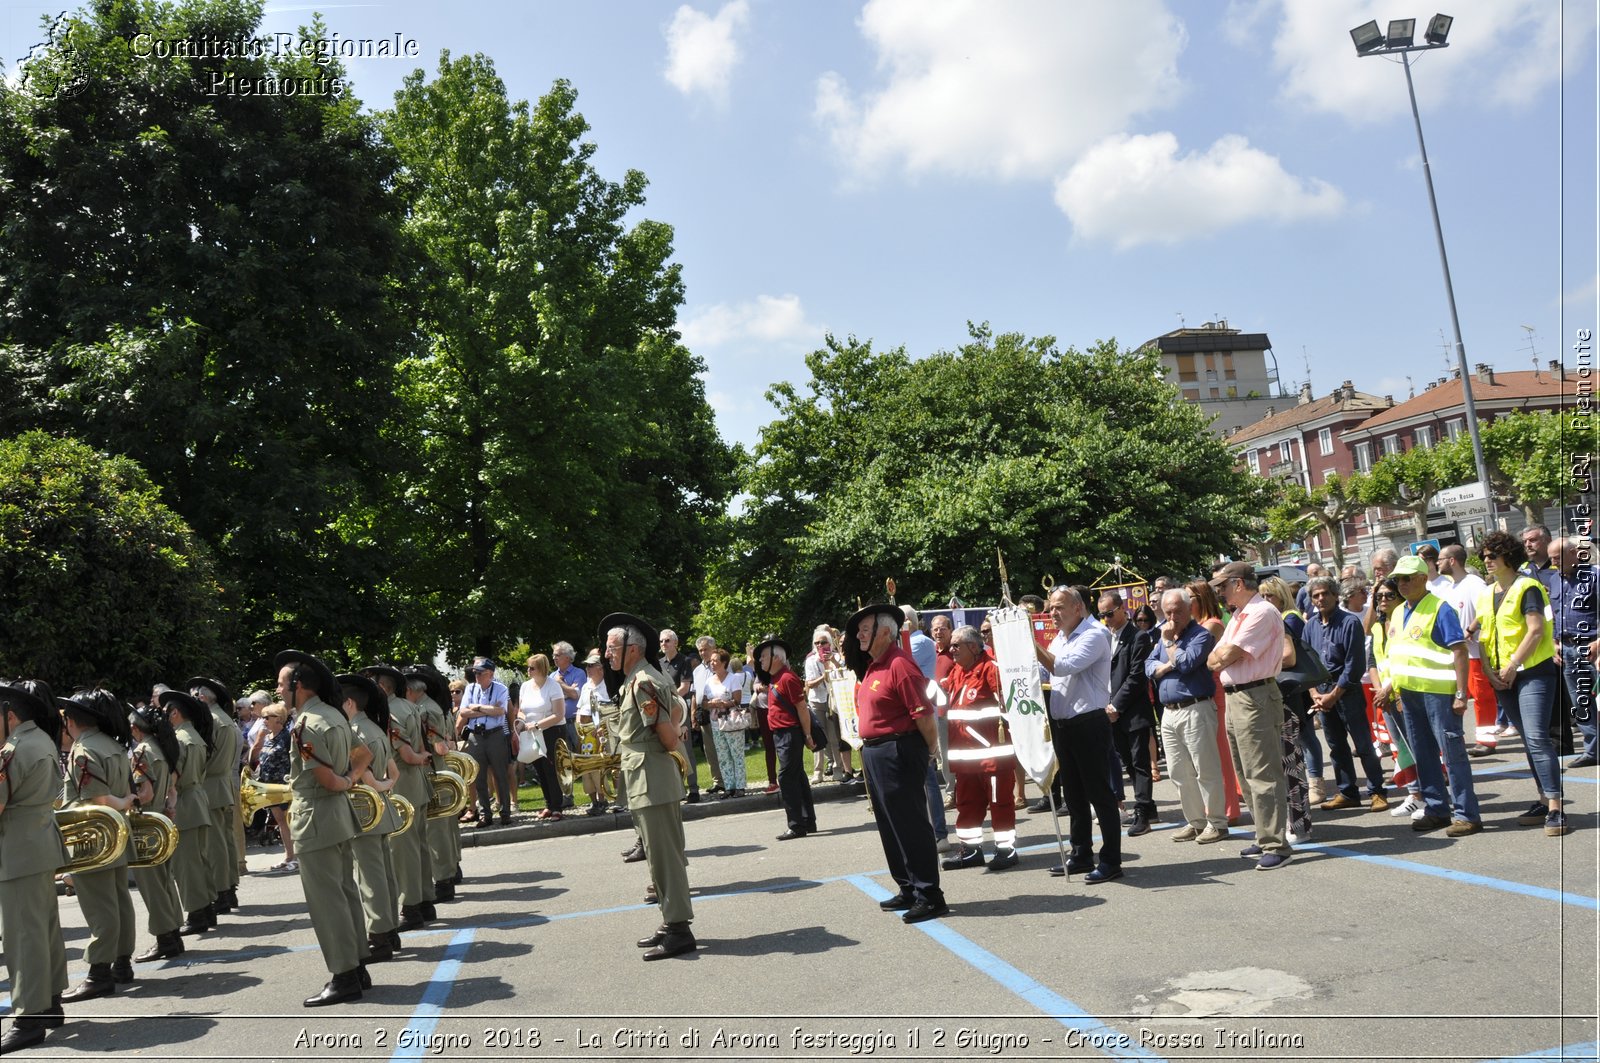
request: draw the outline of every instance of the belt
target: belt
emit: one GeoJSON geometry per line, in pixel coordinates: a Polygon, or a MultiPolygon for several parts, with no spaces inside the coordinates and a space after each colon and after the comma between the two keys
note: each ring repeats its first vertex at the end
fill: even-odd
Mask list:
{"type": "Polygon", "coordinates": [[[875,746],[898,740],[912,734],[918,733],[912,729],[907,731],[897,732],[887,735],[870,738],[864,738],[861,744],[865,747],[875,746]]]}
{"type": "Polygon", "coordinates": [[[1231,694],[1251,689],[1275,681],[1273,678],[1265,678],[1236,685],[1230,685],[1224,684],[1223,688],[1226,693],[1231,694]]]}
{"type": "Polygon", "coordinates": [[[1169,703],[1162,703],[1162,709],[1182,709],[1210,699],[1208,695],[1207,697],[1195,697],[1169,703]]]}

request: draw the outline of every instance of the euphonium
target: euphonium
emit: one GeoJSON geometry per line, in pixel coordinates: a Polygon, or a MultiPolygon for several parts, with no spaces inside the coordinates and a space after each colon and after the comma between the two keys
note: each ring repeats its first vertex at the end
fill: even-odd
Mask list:
{"type": "Polygon", "coordinates": [[[415,807],[408,799],[398,793],[391,793],[387,796],[400,821],[399,826],[389,837],[395,837],[403,834],[412,827],[415,817],[415,807]]]}
{"type": "Polygon", "coordinates": [[[159,866],[169,860],[176,849],[179,839],[178,831],[168,817],[158,813],[138,811],[127,816],[133,854],[129,867],[144,868],[159,866]]]}
{"type": "Polygon", "coordinates": [[[247,771],[241,773],[240,792],[240,801],[241,813],[247,823],[260,810],[268,807],[289,804],[294,796],[291,787],[283,783],[269,783],[251,779],[247,771]]]}
{"type": "Polygon", "coordinates": [[[620,756],[615,754],[589,753],[572,754],[563,743],[558,743],[554,760],[560,782],[564,790],[571,790],[575,776],[593,772],[603,773],[602,786],[610,791],[610,773],[620,768],[620,756]]]}
{"type": "Polygon", "coordinates": [[[88,872],[109,866],[117,860],[127,848],[130,832],[126,819],[118,811],[102,805],[84,805],[54,811],[55,819],[69,853],[69,861],[58,870],[69,873],[88,872]]]}
{"type": "Polygon", "coordinates": [[[354,784],[346,793],[355,814],[359,833],[368,833],[377,827],[382,818],[383,808],[381,796],[370,786],[363,784],[354,784]]]}
{"type": "Polygon", "coordinates": [[[470,792],[464,779],[453,771],[441,770],[431,774],[430,778],[432,789],[430,799],[426,811],[427,819],[442,819],[458,816],[466,807],[470,799],[470,792]]]}
{"type": "Polygon", "coordinates": [[[448,770],[460,776],[465,784],[470,787],[475,784],[480,768],[475,758],[459,750],[450,750],[443,755],[448,770]]]}

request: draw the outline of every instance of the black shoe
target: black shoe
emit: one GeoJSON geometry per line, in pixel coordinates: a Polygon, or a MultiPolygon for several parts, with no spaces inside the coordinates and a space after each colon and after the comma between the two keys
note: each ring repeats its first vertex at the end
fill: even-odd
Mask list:
{"type": "Polygon", "coordinates": [[[778,836],[776,840],[783,841],[799,839],[806,836],[805,830],[797,830],[791,827],[782,834],[778,836]]]}
{"type": "Polygon", "coordinates": [[[305,1007],[320,1007],[362,999],[362,990],[358,968],[335,975],[319,993],[302,1001],[305,1007]]]}
{"type": "Polygon", "coordinates": [[[215,897],[211,906],[219,914],[227,914],[233,910],[228,904],[225,890],[218,893],[215,897]]]}
{"type": "Polygon", "coordinates": [[[134,963],[150,962],[175,957],[184,953],[185,947],[180,932],[173,931],[168,933],[157,935],[155,943],[146,950],[132,957],[134,963]]]}
{"type": "Polygon", "coordinates": [[[198,935],[216,928],[215,914],[210,904],[205,907],[189,913],[178,932],[182,936],[198,935]]]}
{"type": "Polygon", "coordinates": [[[116,985],[112,970],[112,965],[108,963],[96,963],[90,965],[88,976],[77,986],[63,993],[59,999],[64,1003],[73,1003],[111,995],[116,992],[116,985]]]}
{"type": "Polygon", "coordinates": [[[452,880],[446,879],[435,882],[436,902],[441,903],[453,902],[456,898],[455,886],[452,880]]]}
{"type": "Polygon", "coordinates": [[[640,939],[636,942],[637,947],[644,949],[653,948],[663,943],[670,931],[668,924],[662,924],[650,936],[640,939]]]}
{"type": "Polygon", "coordinates": [[[590,804],[585,813],[590,816],[598,816],[603,814],[608,811],[607,804],[597,801],[590,804]]]}
{"type": "Polygon", "coordinates": [[[1566,769],[1578,769],[1592,767],[1599,763],[1596,757],[1587,754],[1583,754],[1566,764],[1566,769]]]}
{"type": "Polygon", "coordinates": [[[1015,847],[1007,848],[997,848],[994,856],[990,859],[988,867],[990,871],[1000,871],[1015,866],[1019,860],[1015,847]]]}
{"type": "Polygon", "coordinates": [[[719,783],[714,785],[704,792],[709,796],[721,794],[725,792],[725,787],[719,783]]]}
{"type": "Polygon", "coordinates": [[[32,1018],[33,1024],[44,1029],[52,1029],[59,1028],[64,1025],[64,1011],[61,999],[59,995],[52,998],[51,1006],[32,1018]]]}
{"type": "Polygon", "coordinates": [[[369,963],[385,962],[393,959],[394,949],[389,934],[385,932],[380,934],[368,934],[369,955],[364,962],[369,963]]]}
{"type": "Polygon", "coordinates": [[[665,932],[660,942],[646,951],[642,957],[646,962],[673,957],[695,951],[698,947],[687,923],[670,923],[665,926],[665,932]]]}
{"type": "Polygon", "coordinates": [[[461,885],[464,881],[464,876],[459,865],[458,865],[451,880],[454,885],[461,885]]]}
{"type": "Polygon", "coordinates": [[[1065,866],[1056,865],[1049,868],[1049,875],[1056,877],[1061,877],[1065,875],[1086,873],[1093,870],[1095,866],[1091,861],[1069,860],[1065,866]]]}
{"type": "Polygon", "coordinates": [[[1048,798],[1041,798],[1029,805],[1027,809],[1030,813],[1042,813],[1049,812],[1052,807],[1048,798]]]}
{"type": "Polygon", "coordinates": [[[700,803],[701,797],[698,792],[690,792],[684,799],[684,803],[692,804],[695,803],[700,803]]]}
{"type": "Polygon", "coordinates": [[[1150,822],[1141,814],[1135,814],[1127,829],[1127,836],[1131,838],[1141,836],[1150,832],[1151,828],[1150,822]]]}
{"type": "Polygon", "coordinates": [[[226,900],[229,912],[238,910],[240,907],[240,902],[237,893],[237,887],[235,886],[223,891],[222,895],[226,900]]]}
{"type": "Polygon", "coordinates": [[[512,815],[504,813],[500,817],[499,822],[500,826],[510,826],[512,822],[512,815]]]}
{"type": "Polygon", "coordinates": [[[358,964],[357,973],[358,983],[361,989],[364,990],[372,988],[373,982],[364,962],[358,964]]]}
{"type": "Polygon", "coordinates": [[[0,1057],[39,1044],[46,1039],[46,1027],[27,1022],[28,1017],[24,1016],[14,1021],[12,1027],[0,1040],[0,1057]]]}
{"type": "Polygon", "coordinates": [[[907,910],[913,907],[914,899],[911,894],[902,891],[887,899],[879,902],[879,906],[881,910],[890,912],[907,910]]]}
{"type": "Polygon", "coordinates": [[[387,933],[387,939],[393,950],[397,952],[402,950],[402,942],[399,930],[393,930],[387,933]]]}
{"type": "Polygon", "coordinates": [[[941,869],[948,871],[984,866],[985,860],[981,849],[972,848],[962,845],[958,851],[945,857],[941,862],[941,869]]]}
{"type": "Polygon", "coordinates": [[[633,847],[623,854],[623,862],[628,863],[639,862],[645,860],[645,853],[642,841],[641,839],[633,847]]]}
{"type": "Polygon", "coordinates": [[[941,898],[936,901],[919,900],[908,910],[902,915],[902,922],[909,924],[916,923],[944,916],[949,913],[949,905],[941,898]]]}
{"type": "Polygon", "coordinates": [[[121,956],[113,963],[111,968],[113,979],[118,985],[131,984],[134,979],[134,973],[130,956],[121,956]]]}
{"type": "Polygon", "coordinates": [[[437,921],[438,917],[436,907],[434,902],[425,902],[419,906],[423,919],[428,922],[437,921]]]}
{"type": "Polygon", "coordinates": [[[1122,878],[1124,873],[1120,867],[1109,867],[1102,865],[1086,875],[1084,881],[1089,884],[1098,884],[1122,878]]]}
{"type": "Polygon", "coordinates": [[[407,905],[401,907],[401,923],[396,927],[397,932],[406,932],[419,929],[425,925],[426,921],[420,907],[407,905]]]}

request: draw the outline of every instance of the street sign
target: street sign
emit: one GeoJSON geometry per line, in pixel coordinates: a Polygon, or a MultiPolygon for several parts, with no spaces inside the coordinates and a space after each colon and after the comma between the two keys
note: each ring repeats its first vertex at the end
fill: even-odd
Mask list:
{"type": "Polygon", "coordinates": [[[1431,507],[1444,510],[1447,520],[1459,523],[1470,523],[1486,519],[1490,513],[1490,504],[1487,492],[1481,480],[1438,492],[1430,499],[1431,507]]]}
{"type": "Polygon", "coordinates": [[[1432,546],[1436,552],[1440,547],[1440,541],[1436,538],[1429,538],[1409,543],[1409,554],[1416,555],[1421,547],[1425,546],[1432,546]]]}

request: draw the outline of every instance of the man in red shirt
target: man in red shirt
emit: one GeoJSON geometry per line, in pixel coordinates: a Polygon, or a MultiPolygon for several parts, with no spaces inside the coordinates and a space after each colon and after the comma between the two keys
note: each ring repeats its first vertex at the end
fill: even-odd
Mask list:
{"type": "Polygon", "coordinates": [[[901,611],[889,604],[876,604],[856,612],[846,624],[843,641],[846,661],[859,679],[855,702],[862,741],[862,759],[872,797],[873,813],[891,875],[899,886],[899,893],[879,904],[885,911],[904,911],[903,921],[913,923],[944,916],[949,910],[940,887],[937,850],[927,805],[925,785],[930,763],[937,764],[937,742],[933,712],[926,693],[927,680],[900,643],[901,611]]]}
{"type": "Polygon", "coordinates": [[[994,835],[995,853],[990,865],[996,871],[1016,865],[1014,789],[1015,755],[1004,728],[998,669],[986,653],[978,629],[965,625],[954,631],[950,645],[955,664],[948,677],[950,736],[949,765],[955,776],[956,832],[961,848],[942,862],[944,871],[984,865],[981,847],[983,821],[987,810],[994,835]]]}
{"type": "Polygon", "coordinates": [[[789,652],[786,643],[776,638],[768,638],[754,649],[754,667],[758,679],[768,687],[767,716],[778,758],[778,783],[787,816],[787,829],[777,840],[795,840],[817,830],[811,789],[804,767],[803,748],[816,749],[816,737],[812,733],[812,717],[805,701],[804,684],[789,665],[789,652]]]}

